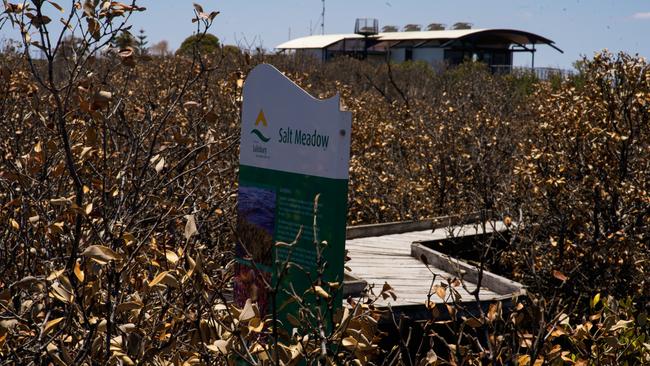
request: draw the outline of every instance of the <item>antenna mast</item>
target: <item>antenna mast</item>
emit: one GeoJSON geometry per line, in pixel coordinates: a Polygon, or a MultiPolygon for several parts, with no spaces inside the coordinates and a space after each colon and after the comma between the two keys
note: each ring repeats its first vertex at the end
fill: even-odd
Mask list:
{"type": "Polygon", "coordinates": [[[321,24],[321,29],[322,35],[324,35],[325,25],[325,0],[322,0],[322,12],[321,17],[322,21],[321,24]]]}

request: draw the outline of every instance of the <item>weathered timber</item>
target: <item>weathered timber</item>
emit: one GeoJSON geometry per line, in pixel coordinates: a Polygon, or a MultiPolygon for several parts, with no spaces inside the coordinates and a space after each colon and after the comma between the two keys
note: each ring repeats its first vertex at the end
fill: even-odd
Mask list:
{"type": "MultiPolygon", "coordinates": [[[[422,222],[392,223],[349,228],[346,248],[351,259],[346,265],[351,269],[350,274],[374,287],[376,294],[386,282],[394,289],[397,299],[382,299],[377,302],[378,306],[392,307],[395,311],[401,309],[407,313],[412,313],[417,309],[422,309],[427,301],[434,303],[452,302],[450,291],[446,291],[444,299],[440,297],[432,290],[432,286],[446,284],[457,278],[463,280],[463,285],[453,288],[460,296],[459,301],[466,304],[477,303],[476,289],[480,271],[477,267],[426,247],[423,243],[502,231],[508,228],[500,221],[490,221],[485,224],[463,225],[449,225],[450,217],[422,222]],[[426,258],[427,266],[419,259],[426,258]]],[[[486,271],[482,271],[477,306],[482,306],[486,303],[496,301],[509,301],[511,298],[526,294],[523,285],[486,271]]],[[[465,223],[471,220],[470,216],[455,219],[465,223]]],[[[354,291],[344,291],[348,294],[354,294],[354,291]]]]}
{"type": "Polygon", "coordinates": [[[440,269],[455,276],[457,278],[477,284],[481,275],[481,286],[488,288],[496,293],[509,295],[516,294],[523,294],[524,290],[522,285],[516,282],[490,272],[486,270],[481,271],[478,267],[469,264],[429,248],[419,243],[411,243],[411,255],[416,258],[426,258],[429,266],[440,269]]]}
{"type": "Polygon", "coordinates": [[[473,213],[462,215],[455,215],[445,216],[415,221],[407,221],[351,226],[347,227],[346,232],[347,239],[352,239],[366,237],[405,233],[426,230],[431,230],[465,224],[491,219],[492,213],[473,213]]]}

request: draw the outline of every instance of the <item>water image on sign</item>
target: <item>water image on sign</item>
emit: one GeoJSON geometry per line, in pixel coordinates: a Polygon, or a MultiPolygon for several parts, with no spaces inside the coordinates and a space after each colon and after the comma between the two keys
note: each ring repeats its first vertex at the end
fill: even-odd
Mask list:
{"type": "MultiPolygon", "coordinates": [[[[309,299],[309,291],[315,283],[342,283],[344,254],[351,120],[351,112],[341,111],[339,96],[324,100],[315,99],[272,66],[263,64],[252,70],[244,83],[241,130],[238,208],[236,257],[237,267],[234,281],[236,305],[242,306],[248,298],[257,303],[262,314],[268,314],[275,306],[280,322],[289,314],[296,311],[295,305],[283,306],[293,294],[309,299]],[[285,272],[280,271],[285,260],[294,263],[285,272]],[[270,296],[269,286],[279,288],[276,296],[270,296]],[[275,246],[277,242],[294,243],[293,247],[275,246]]],[[[340,298],[336,298],[336,309],[340,306],[340,298]]]]}
{"type": "Polygon", "coordinates": [[[273,259],[275,215],[276,195],[274,190],[247,186],[240,186],[239,191],[237,213],[238,211],[237,228],[239,239],[235,247],[235,255],[242,261],[236,264],[235,273],[235,302],[240,305],[245,303],[248,298],[257,303],[262,313],[266,313],[268,306],[268,292],[266,288],[271,281],[271,267],[273,259]]]}
{"type": "Polygon", "coordinates": [[[275,223],[276,194],[274,190],[256,187],[240,186],[238,200],[238,219],[237,223],[240,242],[236,245],[236,256],[242,258],[253,261],[257,264],[269,267],[272,263],[272,250],[274,246],[273,236],[275,223]]]}

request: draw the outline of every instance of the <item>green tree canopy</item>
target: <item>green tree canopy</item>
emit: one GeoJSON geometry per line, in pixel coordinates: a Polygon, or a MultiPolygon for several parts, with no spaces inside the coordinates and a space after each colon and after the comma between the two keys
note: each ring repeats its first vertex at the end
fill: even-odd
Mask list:
{"type": "Polygon", "coordinates": [[[135,44],[137,47],[138,52],[142,55],[146,54],[148,49],[147,47],[148,43],[146,34],[145,33],[144,29],[140,29],[139,34],[136,38],[135,44]]]}
{"type": "Polygon", "coordinates": [[[197,51],[203,54],[207,54],[216,52],[219,48],[219,40],[216,36],[212,34],[206,33],[207,34],[193,35],[186,38],[182,43],[180,47],[177,52],[177,54],[182,55],[192,55],[194,51],[195,47],[197,47],[197,51]]]}
{"type": "Polygon", "coordinates": [[[116,47],[123,49],[128,47],[132,47],[135,45],[136,41],[132,34],[127,31],[124,31],[117,35],[113,41],[116,47]]]}

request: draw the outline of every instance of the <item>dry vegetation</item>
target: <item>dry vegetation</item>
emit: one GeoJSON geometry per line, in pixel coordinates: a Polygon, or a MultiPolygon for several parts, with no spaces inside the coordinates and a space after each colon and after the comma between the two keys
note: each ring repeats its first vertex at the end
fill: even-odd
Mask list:
{"type": "MultiPolygon", "coordinates": [[[[107,48],[136,6],[92,0],[63,11],[78,40],[64,43],[64,37],[46,31],[50,20],[40,12],[54,3],[35,1],[25,5],[5,3],[0,26],[12,27],[30,49],[42,51],[44,58],[33,59],[30,52],[0,54],[0,364],[222,364],[244,361],[253,364],[293,364],[302,359],[312,363],[457,364],[500,363],[571,364],[636,364],[650,362],[649,284],[650,166],[650,66],[641,58],[604,53],[582,62],[580,72],[570,80],[538,81],[528,76],[494,76],[478,64],[442,72],[421,64],[375,65],[348,59],[320,65],[288,57],[234,52],[153,58],[137,55],[132,50],[107,48]],[[474,212],[519,223],[506,248],[483,251],[530,288],[531,296],[508,313],[495,304],[476,318],[455,317],[457,304],[449,303],[450,319],[431,309],[431,320],[419,325],[427,336],[414,345],[405,334],[392,346],[378,347],[382,335],[372,296],[350,303],[343,314],[333,314],[334,326],[322,331],[323,316],[299,297],[298,333],[289,338],[273,332],[271,318],[262,319],[253,302],[240,309],[229,303],[236,225],[237,157],[242,79],[259,62],[272,62],[313,94],[325,97],[340,91],[345,106],[354,112],[348,224],[418,219],[440,215],[474,212]]],[[[216,15],[195,7],[199,35],[208,30],[216,15]]],[[[336,285],[314,287],[315,297],[332,306],[336,285]]],[[[390,286],[375,296],[391,296],[390,286]]]]}

